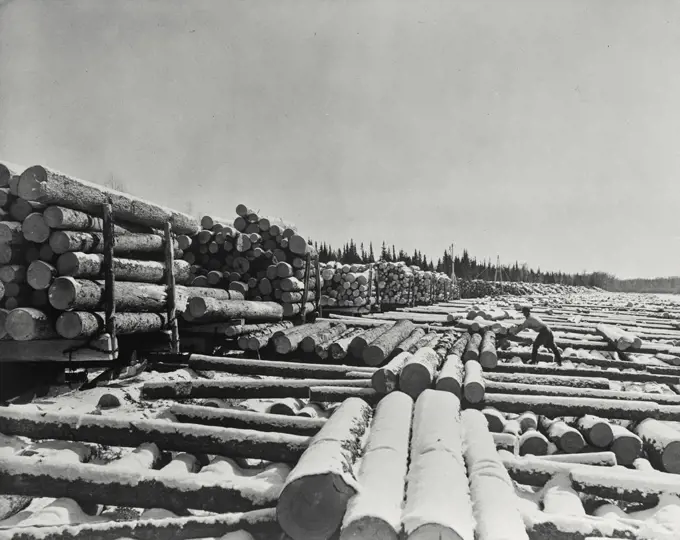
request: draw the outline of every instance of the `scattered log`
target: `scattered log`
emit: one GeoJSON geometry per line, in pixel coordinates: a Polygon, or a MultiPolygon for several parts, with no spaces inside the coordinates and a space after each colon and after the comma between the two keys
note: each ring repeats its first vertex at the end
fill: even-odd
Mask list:
{"type": "Polygon", "coordinates": [[[542,491],[543,497],[543,508],[546,513],[562,515],[577,516],[581,517],[587,515],[578,493],[572,488],[570,480],[567,474],[557,474],[547,482],[542,491]]]}
{"type": "Polygon", "coordinates": [[[370,343],[363,351],[363,359],[366,364],[370,366],[377,366],[383,364],[397,346],[415,330],[415,325],[410,321],[406,320],[402,320],[397,322],[389,329],[370,343]]]}
{"type": "Polygon", "coordinates": [[[231,399],[245,399],[291,397],[304,398],[308,397],[310,388],[316,386],[335,386],[365,388],[370,388],[370,379],[266,379],[258,380],[234,378],[223,380],[205,380],[150,382],[144,384],[141,394],[143,399],[184,399],[229,397],[231,399]]]}
{"type": "Polygon", "coordinates": [[[537,429],[538,425],[538,418],[532,411],[528,411],[521,414],[517,419],[520,425],[522,432],[527,431],[531,429],[537,429]]]}
{"type": "Polygon", "coordinates": [[[247,429],[269,432],[289,433],[298,435],[313,436],[322,428],[327,420],[320,418],[310,418],[299,416],[286,416],[279,414],[268,414],[235,409],[229,409],[178,404],[174,404],[169,410],[180,422],[186,422],[194,424],[217,426],[226,428],[247,429]]]}
{"type": "Polygon", "coordinates": [[[653,474],[633,469],[627,469],[620,467],[595,467],[587,465],[576,465],[569,470],[572,485],[577,491],[605,499],[613,499],[646,504],[656,504],[660,495],[664,494],[680,496],[680,477],[675,474],[664,473],[657,471],[653,474]]]}
{"type": "Polygon", "coordinates": [[[181,513],[189,508],[218,512],[230,510],[240,511],[269,506],[276,501],[280,485],[263,480],[233,478],[229,481],[214,475],[183,475],[171,478],[159,471],[137,469],[130,472],[122,467],[105,467],[87,464],[37,462],[28,457],[0,458],[0,477],[3,481],[3,489],[11,493],[59,498],[73,496],[102,504],[121,506],[161,507],[181,513]]]}
{"type": "Polygon", "coordinates": [[[452,393],[425,390],[417,400],[414,414],[408,484],[402,519],[405,534],[410,538],[452,538],[472,539],[474,535],[474,519],[463,453],[462,428],[459,414],[459,400],[452,393]]]}
{"type": "Polygon", "coordinates": [[[611,344],[616,347],[617,350],[624,351],[631,349],[640,349],[642,342],[639,337],[616,326],[605,324],[598,324],[596,327],[597,333],[607,340],[611,344]]]}
{"type": "Polygon", "coordinates": [[[495,333],[489,329],[484,334],[480,347],[479,363],[486,369],[491,369],[495,368],[498,362],[496,347],[496,342],[495,333]]]}
{"type": "Polygon", "coordinates": [[[431,348],[421,348],[414,353],[410,359],[404,363],[399,378],[399,389],[415,399],[425,390],[431,387],[441,360],[440,356],[431,348]]]}
{"type": "Polygon", "coordinates": [[[465,434],[465,459],[467,466],[475,520],[477,524],[476,535],[481,539],[498,539],[503,538],[528,539],[522,518],[518,511],[514,486],[504,466],[499,459],[493,438],[489,432],[485,418],[479,411],[467,410],[462,412],[461,416],[465,434]]]}
{"type": "Polygon", "coordinates": [[[405,351],[396,356],[386,365],[375,370],[371,377],[372,386],[378,393],[385,394],[392,392],[397,389],[399,377],[404,365],[412,357],[411,353],[405,351]]]}
{"type": "Polygon", "coordinates": [[[548,453],[549,443],[546,437],[541,433],[534,429],[530,429],[522,434],[519,439],[519,455],[522,456],[528,455],[543,456],[548,453]]]}
{"type": "Polygon", "coordinates": [[[278,321],[282,319],[283,315],[283,310],[281,305],[273,302],[258,302],[243,300],[219,300],[212,298],[194,297],[189,300],[188,307],[188,311],[193,318],[204,320],[218,320],[239,319],[269,321],[278,321]]]}
{"type": "Polygon", "coordinates": [[[466,346],[466,348],[462,358],[464,361],[471,360],[479,360],[480,347],[482,342],[482,336],[479,334],[472,334],[470,339],[466,346]]]}
{"type": "Polygon", "coordinates": [[[613,435],[611,427],[607,421],[594,415],[585,415],[576,421],[576,426],[590,444],[599,448],[606,448],[610,446],[613,441],[613,435]]]}
{"type": "MultiPolygon", "coordinates": [[[[58,334],[67,339],[75,339],[99,335],[106,329],[106,317],[104,312],[71,311],[61,313],[56,321],[55,328],[58,334]]],[[[167,328],[167,315],[163,313],[136,313],[122,312],[116,314],[116,333],[122,335],[130,334],[158,332],[167,328]]]]}
{"type": "Polygon", "coordinates": [[[519,394],[550,396],[603,398],[608,399],[638,401],[649,401],[661,404],[674,405],[680,404],[680,396],[676,394],[657,394],[640,392],[622,391],[583,388],[579,387],[555,386],[539,384],[526,384],[511,382],[497,382],[486,377],[486,391],[492,393],[519,394]]]}
{"type": "Polygon", "coordinates": [[[482,410],[482,412],[486,417],[489,429],[493,433],[499,433],[503,432],[504,427],[505,423],[505,418],[503,414],[495,408],[491,407],[487,407],[482,410]]]}
{"type": "Polygon", "coordinates": [[[550,440],[561,450],[567,453],[576,453],[581,451],[585,446],[585,440],[579,431],[572,427],[562,420],[552,420],[543,416],[540,420],[541,427],[550,440]]]}
{"type": "Polygon", "coordinates": [[[272,339],[276,352],[280,354],[288,354],[298,349],[302,341],[307,337],[330,328],[330,324],[326,322],[314,323],[304,324],[279,335],[274,336],[272,339]]]}
{"type": "Polygon", "coordinates": [[[13,339],[19,341],[50,339],[59,336],[54,328],[54,322],[52,318],[45,313],[37,309],[28,307],[13,309],[7,316],[5,322],[5,328],[9,336],[13,339]]]}
{"type": "Polygon", "coordinates": [[[470,403],[479,403],[484,399],[485,387],[484,378],[482,372],[482,367],[477,360],[468,360],[465,364],[465,375],[463,393],[466,400],[470,403]]]}
{"type": "Polygon", "coordinates": [[[366,537],[397,540],[401,527],[401,511],[406,479],[413,402],[411,398],[402,392],[394,392],[378,404],[371,427],[366,449],[362,457],[361,466],[357,479],[359,484],[360,491],[350,499],[344,519],[340,536],[340,540],[348,540],[360,537],[366,537]]]}
{"type": "Polygon", "coordinates": [[[347,332],[338,337],[335,341],[328,345],[328,349],[318,348],[315,352],[322,358],[326,358],[329,356],[334,360],[339,361],[345,359],[349,353],[351,344],[355,338],[365,331],[361,328],[350,328],[347,332]]]}
{"type": "Polygon", "coordinates": [[[347,399],[355,397],[360,398],[371,405],[377,405],[384,395],[376,392],[373,388],[369,388],[342,386],[314,386],[309,389],[309,400],[315,402],[343,402],[347,399]]]}
{"type": "Polygon", "coordinates": [[[321,379],[328,378],[338,379],[346,377],[350,371],[366,371],[368,378],[374,370],[364,367],[358,367],[339,365],[320,364],[296,362],[288,362],[211,356],[192,354],[189,360],[189,367],[195,370],[204,371],[217,371],[245,375],[255,375],[280,377],[315,378],[321,379]]]}
{"type": "Polygon", "coordinates": [[[137,519],[130,521],[108,521],[101,523],[94,522],[72,525],[40,526],[15,528],[9,531],[5,540],[33,540],[38,537],[44,540],[76,540],[84,538],[102,540],[128,540],[133,538],[137,540],[183,540],[193,538],[232,538],[242,540],[247,540],[251,537],[242,537],[243,531],[251,533],[257,538],[274,538],[280,531],[276,519],[274,507],[261,510],[255,510],[247,512],[229,513],[206,516],[168,517],[161,519],[137,519]]]}
{"type": "MultiPolygon", "coordinates": [[[[165,264],[161,262],[120,258],[113,258],[114,273],[116,280],[155,283],[164,283],[165,277],[165,264]]],[[[91,254],[76,252],[69,252],[60,255],[57,261],[57,268],[61,276],[70,276],[76,278],[100,278],[103,274],[103,263],[104,259],[102,254],[91,254]]],[[[186,283],[190,276],[190,265],[186,261],[176,260],[174,264],[176,283],[186,283]]]]}
{"type": "Polygon", "coordinates": [[[512,454],[516,454],[518,450],[518,438],[510,434],[506,433],[491,433],[493,437],[494,442],[496,446],[497,450],[504,450],[509,452],[512,454]]]}
{"type": "Polygon", "coordinates": [[[610,426],[613,436],[613,441],[609,448],[616,456],[618,464],[626,466],[632,465],[637,458],[642,455],[643,444],[640,438],[626,428],[620,425],[612,423],[610,426]]]}
{"type": "Polygon", "coordinates": [[[349,351],[355,359],[363,359],[363,353],[366,347],[375,340],[390,329],[394,324],[392,323],[383,325],[366,330],[354,337],[350,343],[349,347],[349,351]]]}
{"type": "Polygon", "coordinates": [[[520,414],[527,410],[531,410],[538,414],[550,417],[571,416],[581,416],[587,414],[594,414],[607,418],[620,418],[634,420],[641,420],[659,413],[661,407],[655,403],[617,400],[553,396],[548,403],[543,396],[533,396],[486,393],[483,403],[473,404],[475,408],[490,406],[499,408],[505,411],[520,414]]]}
{"type": "Polygon", "coordinates": [[[311,353],[316,350],[317,346],[322,347],[333,342],[337,338],[347,331],[347,327],[343,322],[334,326],[313,334],[308,335],[303,338],[300,344],[300,347],[304,352],[311,353]]]}
{"type": "Polygon", "coordinates": [[[588,452],[568,454],[556,454],[540,456],[535,456],[548,461],[565,463],[584,464],[605,467],[613,467],[618,465],[616,455],[610,451],[605,451],[601,452],[588,452]]]}
{"type": "Polygon", "coordinates": [[[34,439],[50,439],[80,441],[109,445],[134,447],[151,442],[164,449],[199,454],[203,453],[255,458],[286,462],[295,462],[307,446],[309,438],[285,433],[273,433],[189,424],[179,424],[162,420],[154,420],[85,414],[68,414],[20,411],[4,408],[0,412],[0,432],[7,435],[25,436],[34,439]]]}
{"type": "Polygon", "coordinates": [[[451,392],[460,399],[462,395],[462,390],[464,382],[464,367],[459,354],[449,354],[446,359],[442,368],[437,375],[435,387],[438,390],[451,392]]]}
{"type": "Polygon", "coordinates": [[[18,186],[19,196],[27,200],[52,205],[60,205],[96,215],[101,215],[102,204],[111,203],[114,217],[123,221],[163,229],[166,222],[170,222],[174,231],[179,234],[196,234],[200,229],[199,221],[191,216],[162,207],[127,194],[61,174],[41,166],[28,167],[21,175],[18,186]]]}
{"type": "Polygon", "coordinates": [[[665,471],[669,473],[680,474],[680,431],[674,429],[670,426],[653,418],[648,418],[640,422],[635,429],[635,433],[640,437],[644,444],[644,448],[651,463],[661,470],[665,471]]]}
{"type": "Polygon", "coordinates": [[[395,358],[401,353],[405,351],[411,353],[416,351],[409,350],[417,344],[419,340],[425,336],[425,331],[421,328],[415,328],[408,337],[398,344],[394,351],[395,358]]]}
{"type": "Polygon", "coordinates": [[[525,374],[520,374],[486,371],[483,375],[487,381],[495,383],[503,383],[523,385],[559,386],[563,388],[568,387],[580,389],[609,389],[609,383],[607,379],[603,377],[573,377],[557,375],[525,374]]]}
{"type": "Polygon", "coordinates": [[[338,408],[320,431],[313,439],[295,467],[287,478],[277,503],[277,519],[281,527],[293,540],[320,539],[329,539],[340,526],[349,501],[359,490],[359,486],[352,473],[352,468],[361,451],[361,437],[367,430],[371,417],[371,408],[361,399],[348,399],[338,408]],[[314,498],[305,497],[310,493],[316,494],[314,498]]]}
{"type": "Polygon", "coordinates": [[[499,363],[495,369],[497,372],[525,374],[560,375],[564,376],[593,378],[605,377],[611,380],[645,382],[654,382],[664,384],[676,384],[680,383],[680,376],[676,375],[670,375],[656,374],[654,369],[649,368],[647,372],[625,372],[609,370],[605,371],[597,369],[571,368],[564,367],[499,363]]]}

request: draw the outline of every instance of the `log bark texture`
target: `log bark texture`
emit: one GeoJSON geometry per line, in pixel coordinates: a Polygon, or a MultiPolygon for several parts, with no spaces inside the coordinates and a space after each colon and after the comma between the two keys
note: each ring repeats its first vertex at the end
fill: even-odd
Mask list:
{"type": "Polygon", "coordinates": [[[126,222],[144,225],[162,230],[166,222],[170,222],[174,231],[180,234],[196,234],[200,229],[200,224],[196,218],[149,202],[130,195],[77,179],[38,165],[27,169],[21,174],[18,186],[19,196],[27,200],[36,201],[45,204],[64,206],[99,216],[102,205],[111,202],[114,217],[126,222]]]}
{"type": "Polygon", "coordinates": [[[410,321],[406,320],[399,321],[388,330],[371,342],[364,350],[362,356],[365,364],[372,366],[377,366],[384,363],[397,346],[415,330],[414,324],[410,321]]]}
{"type": "Polygon", "coordinates": [[[248,320],[273,321],[278,321],[282,319],[283,315],[283,309],[281,305],[273,302],[261,302],[233,300],[219,300],[212,298],[194,297],[189,300],[188,311],[194,318],[204,320],[225,320],[242,318],[248,320]]]}
{"type": "MultiPolygon", "coordinates": [[[[57,319],[55,327],[58,334],[67,339],[75,339],[94,336],[104,332],[106,327],[106,317],[104,312],[71,311],[62,313],[57,319]]],[[[116,333],[122,335],[158,332],[166,329],[168,318],[164,313],[138,313],[122,312],[116,314],[116,333]]]]}
{"type": "MultiPolygon", "coordinates": [[[[114,258],[113,264],[116,280],[164,284],[165,276],[165,264],[161,262],[120,258],[114,258]]],[[[103,254],[90,254],[78,252],[69,252],[60,256],[57,261],[57,268],[61,276],[70,276],[76,278],[101,278],[103,271],[103,254]]],[[[174,270],[177,283],[186,283],[190,277],[190,265],[186,261],[176,260],[174,270]]]]}
{"type": "Polygon", "coordinates": [[[425,390],[431,387],[441,360],[440,356],[431,348],[421,348],[415,352],[402,368],[399,380],[399,389],[415,399],[425,390]]]}

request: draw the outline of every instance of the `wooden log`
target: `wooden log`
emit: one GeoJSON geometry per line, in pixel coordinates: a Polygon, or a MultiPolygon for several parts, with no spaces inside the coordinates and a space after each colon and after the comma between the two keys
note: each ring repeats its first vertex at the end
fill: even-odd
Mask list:
{"type": "MultiPolygon", "coordinates": [[[[104,312],[69,311],[61,313],[56,321],[55,328],[58,334],[67,339],[76,339],[98,335],[106,329],[106,318],[104,312]]],[[[124,312],[116,314],[116,332],[121,335],[158,332],[167,328],[167,315],[163,313],[137,313],[124,312]]]]}
{"type": "Polygon", "coordinates": [[[411,358],[403,365],[399,379],[399,389],[415,399],[425,390],[431,387],[441,360],[440,356],[431,348],[421,348],[413,354],[411,358]]]}
{"type": "Polygon", "coordinates": [[[339,324],[321,331],[305,336],[300,343],[300,347],[304,352],[311,353],[315,351],[317,346],[321,347],[326,344],[330,345],[334,340],[346,332],[347,326],[343,323],[339,324]]]}
{"type": "Polygon", "coordinates": [[[574,377],[605,377],[611,380],[645,382],[653,382],[665,384],[676,384],[680,383],[680,376],[657,374],[653,368],[648,368],[648,372],[622,372],[609,370],[605,371],[597,369],[573,368],[551,366],[529,365],[499,363],[495,369],[497,372],[525,374],[560,375],[574,377]]]}
{"type": "Polygon", "coordinates": [[[538,425],[538,418],[532,411],[527,411],[521,414],[517,419],[520,425],[522,432],[527,431],[531,429],[537,429],[538,425]]]}
{"type": "Polygon", "coordinates": [[[631,466],[637,458],[642,455],[643,444],[640,438],[626,428],[620,425],[612,423],[610,426],[613,436],[613,441],[609,448],[616,456],[618,465],[631,466]]]}
{"type": "Polygon", "coordinates": [[[519,450],[519,455],[523,456],[527,455],[542,456],[547,455],[549,447],[549,442],[543,434],[534,429],[529,429],[522,434],[519,438],[518,444],[519,450]]]}
{"type": "Polygon", "coordinates": [[[179,421],[194,424],[217,426],[226,428],[247,429],[269,432],[289,433],[298,435],[311,436],[315,435],[327,421],[322,418],[309,418],[301,416],[285,416],[281,414],[273,414],[254,412],[242,410],[198,406],[194,405],[175,404],[168,410],[179,421]]]}
{"type": "Polygon", "coordinates": [[[492,393],[518,394],[539,395],[546,396],[583,397],[613,399],[636,401],[649,401],[661,404],[676,405],[680,404],[680,396],[676,394],[658,394],[638,392],[595,389],[537,384],[526,384],[511,382],[499,382],[486,380],[486,391],[492,393]]]}
{"type": "Polygon", "coordinates": [[[45,207],[39,203],[38,203],[20,198],[15,198],[9,207],[10,216],[17,221],[22,222],[29,214],[36,212],[42,212],[45,207]]]}
{"type": "Polygon", "coordinates": [[[368,377],[374,370],[363,367],[295,362],[288,362],[240,358],[220,357],[192,354],[189,360],[189,367],[194,370],[205,371],[217,371],[245,375],[255,375],[280,377],[315,378],[321,379],[328,378],[338,379],[346,377],[349,372],[358,370],[366,371],[368,377]]]}
{"type": "MultiPolygon", "coordinates": [[[[77,231],[96,232],[103,232],[103,222],[102,218],[72,209],[59,206],[48,206],[43,212],[43,216],[46,226],[51,229],[77,231]]],[[[152,233],[153,228],[136,225],[117,222],[114,226],[114,235],[120,235],[134,233],[152,233]]],[[[180,249],[188,249],[192,243],[184,241],[184,246],[180,249]]]]}
{"type": "Polygon", "coordinates": [[[59,525],[20,527],[7,531],[7,540],[33,540],[39,536],[44,540],[77,540],[87,538],[102,540],[175,540],[195,538],[222,538],[234,540],[249,540],[252,536],[244,536],[244,532],[253,534],[257,538],[272,538],[281,533],[276,520],[274,508],[244,512],[226,513],[206,516],[168,517],[161,519],[138,519],[127,521],[92,522],[73,525],[59,525]]]}
{"type": "Polygon", "coordinates": [[[579,389],[596,389],[609,390],[609,381],[603,377],[593,377],[591,378],[554,375],[530,374],[494,372],[487,372],[483,373],[487,382],[500,383],[532,385],[551,386],[567,387],[579,389]]]}
{"type": "Polygon", "coordinates": [[[464,353],[462,359],[465,361],[472,359],[477,361],[479,358],[479,351],[482,340],[482,336],[479,334],[473,334],[470,339],[467,345],[464,353]]]}
{"type": "Polygon", "coordinates": [[[576,421],[576,428],[581,432],[588,443],[595,447],[602,448],[606,448],[610,446],[613,441],[613,435],[611,427],[606,420],[593,415],[585,415],[576,421]]]}
{"type": "Polygon", "coordinates": [[[343,386],[314,386],[309,389],[309,397],[310,401],[319,402],[343,402],[347,399],[356,397],[361,399],[373,406],[379,403],[384,394],[379,394],[372,388],[367,388],[343,386]]]}
{"type": "Polygon", "coordinates": [[[487,420],[489,429],[491,432],[498,433],[503,432],[504,427],[505,423],[505,418],[503,414],[498,410],[491,407],[486,408],[481,411],[485,416],[487,420]]]}
{"type": "Polygon", "coordinates": [[[6,265],[9,264],[23,264],[25,260],[24,256],[17,250],[12,248],[11,244],[6,244],[0,243],[0,264],[6,265]]]}
{"type": "Polygon", "coordinates": [[[10,492],[35,496],[64,497],[79,493],[89,501],[102,504],[124,506],[140,505],[152,508],[163,507],[180,513],[189,508],[219,512],[230,510],[242,511],[271,505],[276,499],[280,484],[234,478],[230,483],[216,475],[182,475],[171,479],[160,471],[146,470],[128,471],[121,467],[105,467],[87,464],[36,462],[29,457],[0,458],[0,476],[3,480],[3,488],[10,492]]]}
{"type": "Polygon", "coordinates": [[[350,499],[343,522],[340,539],[347,540],[364,537],[398,540],[401,527],[401,511],[406,478],[413,402],[409,396],[400,392],[394,392],[378,404],[372,423],[368,440],[357,479],[360,488],[359,493],[350,499]]]}
{"type": "Polygon", "coordinates": [[[462,430],[459,413],[459,400],[452,393],[425,390],[417,400],[414,413],[408,484],[402,519],[405,534],[410,538],[457,538],[473,540],[474,536],[474,520],[463,453],[462,430]]]}
{"type": "Polygon", "coordinates": [[[151,420],[89,414],[69,414],[23,411],[15,411],[11,408],[3,408],[0,412],[0,432],[7,435],[15,435],[38,439],[69,440],[109,445],[135,447],[145,443],[153,443],[164,449],[190,453],[228,455],[234,457],[248,457],[286,462],[295,462],[307,446],[309,438],[292,434],[264,432],[190,424],[180,424],[163,420],[151,420]]]}
{"type": "Polygon", "coordinates": [[[504,433],[492,433],[493,439],[497,450],[504,450],[509,452],[516,455],[517,451],[518,438],[510,434],[504,433]]]}
{"type": "Polygon", "coordinates": [[[565,474],[558,474],[549,480],[543,488],[543,508],[546,513],[555,514],[563,514],[573,516],[585,516],[586,513],[579,495],[572,487],[569,477],[565,474]]]}
{"type": "Polygon", "coordinates": [[[273,341],[276,352],[280,354],[287,354],[296,350],[304,339],[308,336],[330,329],[330,324],[326,322],[319,323],[314,323],[304,324],[294,328],[289,331],[273,337],[273,341]]]}
{"type": "Polygon", "coordinates": [[[635,429],[635,433],[640,437],[644,444],[644,448],[651,463],[661,470],[669,473],[680,474],[680,432],[668,425],[653,418],[648,418],[640,422],[635,429]]]}
{"type": "Polygon", "coordinates": [[[114,217],[123,221],[162,229],[166,222],[170,222],[175,232],[181,234],[196,234],[200,229],[199,221],[193,217],[143,200],[133,196],[74,178],[40,166],[33,166],[25,170],[21,175],[18,186],[19,196],[27,200],[39,202],[50,205],[60,205],[96,215],[101,215],[101,205],[111,201],[114,217]]]}
{"type": "Polygon", "coordinates": [[[390,393],[397,389],[400,374],[403,367],[411,357],[411,353],[404,351],[393,358],[387,365],[375,370],[371,377],[371,383],[373,388],[378,392],[384,394],[390,393]]]}
{"type": "Polygon", "coordinates": [[[613,467],[618,465],[616,455],[610,451],[604,451],[600,452],[590,452],[567,454],[558,454],[539,456],[535,456],[548,461],[554,462],[582,464],[605,467],[613,467]]]}
{"type": "Polygon", "coordinates": [[[596,327],[597,333],[604,338],[618,350],[624,351],[630,349],[638,349],[641,347],[642,343],[639,337],[616,326],[605,324],[598,324],[596,327]]]}
{"type": "Polygon", "coordinates": [[[278,321],[282,319],[283,315],[283,310],[281,305],[273,302],[256,302],[244,300],[219,300],[212,298],[194,297],[189,300],[188,307],[188,311],[193,318],[204,320],[221,320],[238,319],[268,321],[278,321]]]}
{"type": "Polygon", "coordinates": [[[225,380],[199,380],[175,382],[146,382],[142,388],[142,398],[147,399],[179,399],[216,398],[228,396],[232,399],[244,399],[290,397],[304,398],[308,397],[310,388],[316,386],[335,386],[365,388],[370,387],[370,379],[296,379],[258,380],[234,378],[225,380]]]}
{"type": "MultiPolygon", "coordinates": [[[[165,264],[161,262],[120,258],[114,258],[113,263],[116,280],[155,283],[164,283],[165,275],[165,264]]],[[[76,278],[100,278],[103,271],[103,255],[74,252],[69,252],[59,256],[57,263],[57,268],[61,276],[70,276],[76,278]]],[[[185,261],[176,259],[174,271],[178,283],[186,283],[190,277],[190,265],[185,261]]]]}
{"type": "MultiPolygon", "coordinates": [[[[365,331],[361,328],[352,328],[329,345],[327,351],[327,356],[330,356],[334,360],[339,361],[345,359],[350,352],[350,347],[355,338],[361,335],[365,331]]],[[[316,350],[318,355],[323,358],[323,350],[316,350]]]]}
{"type": "Polygon", "coordinates": [[[34,212],[25,217],[22,223],[22,232],[25,239],[32,242],[39,243],[43,243],[48,241],[51,231],[49,227],[46,223],[43,214],[40,212],[34,212]]]}
{"type": "Polygon", "coordinates": [[[580,452],[585,446],[585,440],[579,431],[572,427],[562,420],[552,420],[543,416],[540,420],[541,428],[548,437],[558,448],[566,453],[573,453],[580,452]]]}
{"type": "Polygon", "coordinates": [[[511,419],[507,419],[503,428],[503,432],[514,436],[518,439],[522,432],[521,426],[517,420],[513,418],[511,419]]]}
{"type": "Polygon", "coordinates": [[[26,267],[22,265],[8,265],[0,267],[0,281],[3,283],[15,283],[20,284],[26,281],[26,267]]]}
{"type": "Polygon", "coordinates": [[[407,320],[398,321],[398,322],[366,346],[362,354],[364,363],[370,366],[375,366],[383,364],[397,346],[412,333],[415,328],[412,322],[407,320]]]}
{"type": "MultiPolygon", "coordinates": [[[[94,310],[101,311],[104,306],[104,282],[79,279],[68,277],[57,277],[49,287],[49,301],[53,308],[60,310],[94,310]]],[[[117,281],[114,296],[117,311],[154,312],[160,312],[164,310],[166,305],[166,294],[165,287],[160,285],[133,282],[117,281]]],[[[36,263],[32,263],[30,268],[36,263]]]]}
{"type": "Polygon", "coordinates": [[[619,467],[597,467],[586,465],[575,465],[569,471],[572,485],[577,491],[603,498],[642,503],[654,504],[658,501],[658,497],[663,494],[680,496],[680,477],[675,474],[656,472],[652,474],[642,471],[627,469],[619,467]]]}
{"type": "Polygon", "coordinates": [[[5,323],[5,328],[9,336],[14,340],[21,341],[47,339],[57,337],[57,333],[54,328],[54,323],[53,319],[43,312],[34,308],[18,308],[11,311],[7,316],[5,323]]]}
{"type": "Polygon", "coordinates": [[[495,443],[488,429],[485,417],[479,411],[467,410],[462,412],[461,417],[465,435],[465,460],[467,467],[476,526],[476,534],[479,539],[489,540],[496,539],[528,539],[522,517],[518,510],[514,486],[504,466],[498,457],[495,443]]]}
{"type": "Polygon", "coordinates": [[[349,351],[355,359],[362,359],[364,350],[368,345],[383,334],[393,326],[393,324],[386,324],[381,326],[368,329],[354,337],[349,346],[349,351]]]}
{"type": "Polygon", "coordinates": [[[26,279],[28,283],[33,289],[40,290],[48,289],[58,274],[57,269],[49,263],[40,260],[31,262],[26,273],[26,279]]]}
{"type": "Polygon", "coordinates": [[[619,418],[633,420],[641,420],[659,413],[660,407],[656,403],[587,398],[565,397],[552,397],[548,403],[543,396],[527,396],[504,394],[495,394],[487,393],[482,403],[473,405],[477,408],[489,406],[518,414],[530,410],[538,414],[550,417],[571,416],[581,416],[587,414],[594,414],[607,418],[619,418]]]}
{"type": "Polygon", "coordinates": [[[479,363],[486,369],[491,369],[495,368],[498,362],[496,347],[496,342],[495,333],[488,329],[484,334],[480,347],[479,363]]]}
{"type": "Polygon", "coordinates": [[[340,526],[350,498],[358,492],[359,487],[352,473],[352,468],[361,451],[360,439],[367,429],[371,418],[371,408],[361,399],[347,399],[335,412],[311,442],[295,467],[286,480],[277,504],[277,519],[282,529],[294,540],[319,539],[329,539],[340,526]],[[309,493],[317,494],[314,498],[304,497],[309,493]]]}
{"type": "Polygon", "coordinates": [[[398,344],[394,351],[395,358],[401,353],[405,351],[410,352],[411,347],[417,344],[419,340],[425,336],[425,331],[421,328],[415,328],[408,337],[398,344]]]}
{"type": "MultiPolygon", "coordinates": [[[[283,315],[286,317],[292,317],[299,314],[303,313],[303,304],[291,304],[283,303],[283,315]]],[[[304,311],[307,313],[313,312],[316,309],[313,303],[309,302],[304,305],[304,311]]]]}
{"type": "Polygon", "coordinates": [[[0,243],[16,245],[24,243],[24,236],[23,238],[21,223],[14,221],[0,221],[0,243]]]}
{"type": "MultiPolygon", "coordinates": [[[[54,253],[61,254],[68,252],[103,253],[104,249],[103,233],[93,232],[55,230],[51,233],[49,239],[49,245],[54,253]]],[[[121,256],[128,254],[157,253],[163,253],[165,248],[165,241],[163,236],[155,234],[139,234],[132,233],[116,236],[114,248],[114,254],[121,256]]],[[[174,247],[175,253],[179,251],[175,241],[174,247]]]]}
{"type": "Polygon", "coordinates": [[[482,372],[482,367],[477,360],[468,360],[465,364],[465,374],[463,390],[463,394],[468,403],[479,403],[484,399],[485,387],[484,378],[482,372]]]}
{"type": "Polygon", "coordinates": [[[447,356],[443,366],[437,376],[435,388],[438,390],[451,392],[459,398],[462,396],[462,390],[464,382],[464,367],[459,354],[451,354],[447,356]]]}

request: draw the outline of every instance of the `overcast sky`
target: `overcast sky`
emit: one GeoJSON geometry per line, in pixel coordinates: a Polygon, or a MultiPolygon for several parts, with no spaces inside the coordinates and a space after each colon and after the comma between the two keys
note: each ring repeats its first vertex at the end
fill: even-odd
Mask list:
{"type": "Polygon", "coordinates": [[[338,246],[351,238],[378,246],[384,240],[410,252],[417,248],[436,259],[451,242],[477,256],[562,271],[606,270],[622,277],[680,275],[680,1],[416,0],[195,0],[99,0],[59,1],[16,0],[0,2],[0,158],[26,165],[43,164],[98,183],[112,175],[135,194],[179,209],[230,217],[239,202],[294,221],[306,236],[338,246]]]}

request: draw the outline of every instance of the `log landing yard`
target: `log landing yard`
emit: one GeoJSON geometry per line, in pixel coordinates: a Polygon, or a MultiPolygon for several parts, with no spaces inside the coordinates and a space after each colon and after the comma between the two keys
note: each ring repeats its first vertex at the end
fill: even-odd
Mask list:
{"type": "Polygon", "coordinates": [[[23,167],[0,163],[0,349],[0,540],[247,539],[328,540],[332,539],[573,540],[616,538],[662,540],[680,539],[680,304],[655,295],[609,293],[597,288],[534,283],[470,281],[400,263],[345,264],[321,261],[309,238],[288,221],[239,204],[233,216],[205,216],[201,219],[38,165],[23,167]],[[545,349],[530,363],[536,331],[517,328],[525,307],[551,327],[562,362],[545,349]]]}

